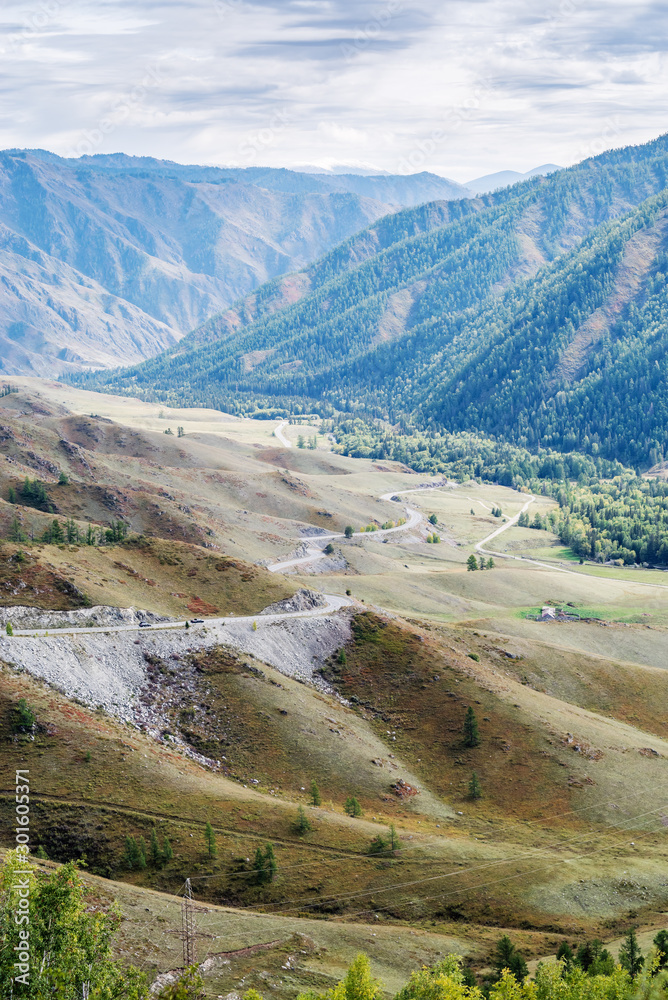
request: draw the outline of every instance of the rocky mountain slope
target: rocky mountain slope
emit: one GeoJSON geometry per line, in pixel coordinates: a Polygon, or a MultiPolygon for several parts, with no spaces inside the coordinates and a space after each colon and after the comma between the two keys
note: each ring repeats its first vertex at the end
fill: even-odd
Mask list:
{"type": "Polygon", "coordinates": [[[188,331],[267,280],[315,260],[334,245],[380,217],[403,206],[440,197],[467,197],[465,188],[427,173],[413,177],[313,177],[284,170],[217,170],[116,155],[67,160],[41,151],[10,150],[0,153],[0,371],[50,376],[87,367],[104,368],[143,360],[176,343],[188,331]]]}

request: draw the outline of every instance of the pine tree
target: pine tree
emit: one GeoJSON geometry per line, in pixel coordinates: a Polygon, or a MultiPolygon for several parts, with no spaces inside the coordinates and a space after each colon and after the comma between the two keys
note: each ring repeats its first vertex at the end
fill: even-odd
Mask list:
{"type": "Polygon", "coordinates": [[[9,636],[13,636],[14,633],[12,624],[8,621],[6,624],[6,634],[9,636]]]}
{"type": "Polygon", "coordinates": [[[170,842],[166,834],[163,839],[162,855],[163,863],[167,863],[173,859],[173,850],[170,842]]]}
{"type": "Polygon", "coordinates": [[[435,526],[438,522],[438,518],[436,514],[431,514],[428,519],[431,524],[435,526]]]}
{"type": "Polygon", "coordinates": [[[139,870],[145,870],[147,866],[147,854],[146,845],[143,835],[139,839],[137,846],[138,850],[138,866],[139,870]]]}
{"type": "Polygon", "coordinates": [[[557,961],[563,961],[564,965],[564,969],[566,973],[570,972],[573,966],[575,956],[571,947],[567,942],[562,942],[560,945],[556,955],[557,961]]]}
{"type": "Polygon", "coordinates": [[[514,945],[508,936],[504,935],[497,943],[494,955],[494,966],[499,979],[506,968],[520,981],[524,979],[528,974],[528,969],[525,961],[516,949],[514,945]]]}
{"type": "Polygon", "coordinates": [[[315,808],[321,805],[321,797],[319,789],[317,783],[312,779],[311,786],[311,791],[312,803],[315,808]]]}
{"type": "Polygon", "coordinates": [[[653,939],[653,943],[657,950],[659,961],[659,969],[665,969],[668,965],[668,930],[660,930],[653,939]]]}
{"type": "Polygon", "coordinates": [[[354,797],[350,797],[346,799],[344,806],[344,810],[349,816],[358,817],[362,815],[362,809],[358,800],[354,797]]]}
{"type": "Polygon", "coordinates": [[[373,855],[380,854],[386,854],[388,851],[388,842],[382,835],[378,834],[371,842],[369,849],[369,854],[373,855]]]}
{"type": "Polygon", "coordinates": [[[475,554],[471,553],[467,561],[467,571],[476,571],[478,568],[478,563],[475,554]]]}
{"type": "Polygon", "coordinates": [[[491,557],[490,556],[487,562],[487,569],[491,569],[495,568],[495,564],[493,558],[491,557]]]}
{"type": "Polygon", "coordinates": [[[476,772],[473,773],[468,786],[468,793],[470,798],[476,800],[480,798],[482,794],[482,788],[478,778],[476,772]]]}
{"type": "Polygon", "coordinates": [[[637,940],[635,928],[631,928],[627,934],[623,943],[619,951],[619,961],[622,967],[634,978],[638,975],[644,963],[644,959],[637,940]]]}
{"type": "Polygon", "coordinates": [[[27,541],[27,537],[18,518],[19,517],[15,514],[10,526],[8,536],[10,541],[17,543],[24,543],[27,541]]]}
{"type": "Polygon", "coordinates": [[[123,863],[132,870],[138,867],[139,863],[139,852],[137,843],[134,837],[126,836],[125,841],[125,851],[123,859],[123,863]]]}
{"type": "Polygon", "coordinates": [[[294,825],[295,832],[299,835],[304,835],[312,829],[311,823],[310,823],[302,806],[298,806],[298,811],[297,818],[294,825]]]}
{"type": "Polygon", "coordinates": [[[259,845],[256,849],[253,866],[253,870],[255,874],[255,879],[258,884],[264,884],[264,874],[265,860],[264,853],[261,847],[259,845]]]}
{"type": "Polygon", "coordinates": [[[8,492],[8,502],[15,505],[17,501],[16,492],[13,486],[10,486],[8,492]]]}
{"type": "Polygon", "coordinates": [[[470,705],[466,713],[463,729],[464,739],[464,746],[472,748],[479,746],[480,739],[477,720],[473,709],[470,705]]]}
{"type": "Polygon", "coordinates": [[[397,834],[394,824],[390,824],[389,831],[388,844],[389,848],[392,853],[400,849],[401,845],[400,841],[397,834]]]}
{"type": "Polygon", "coordinates": [[[207,820],[205,830],[205,840],[208,852],[210,858],[216,858],[217,853],[214,830],[209,821],[207,820]]]}
{"type": "Polygon", "coordinates": [[[479,569],[481,570],[485,570],[486,566],[486,561],[484,557],[480,555],[479,562],[479,569]]]}
{"type": "Polygon", "coordinates": [[[269,843],[265,848],[264,859],[264,879],[265,883],[271,883],[275,878],[278,868],[277,862],[275,857],[273,845],[269,843]]]}
{"type": "Polygon", "coordinates": [[[343,665],[347,665],[347,659],[345,649],[341,648],[338,655],[338,660],[339,664],[343,665]]]}
{"type": "Polygon", "coordinates": [[[161,853],[155,827],[152,827],[150,839],[150,860],[152,865],[157,868],[161,867],[163,859],[162,853],[161,853]]]}
{"type": "Polygon", "coordinates": [[[274,880],[278,868],[272,844],[267,844],[264,852],[260,846],[258,846],[255,853],[253,868],[256,878],[257,884],[269,884],[274,880]]]}

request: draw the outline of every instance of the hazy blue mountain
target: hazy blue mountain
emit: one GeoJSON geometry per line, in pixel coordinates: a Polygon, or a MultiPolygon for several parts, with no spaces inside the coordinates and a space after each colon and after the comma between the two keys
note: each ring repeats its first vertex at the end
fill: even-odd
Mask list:
{"type": "Polygon", "coordinates": [[[40,150],[11,150],[0,153],[0,372],[52,375],[67,371],[141,361],[176,343],[184,334],[272,278],[307,265],[368,224],[403,206],[440,197],[464,197],[464,189],[427,173],[412,177],[317,177],[285,170],[209,168],[115,154],[68,160],[40,150]]]}
{"type": "Polygon", "coordinates": [[[510,170],[506,170],[482,176],[466,183],[465,187],[474,194],[480,194],[492,192],[535,176],[546,176],[563,168],[553,164],[544,164],[525,173],[510,170]]]}

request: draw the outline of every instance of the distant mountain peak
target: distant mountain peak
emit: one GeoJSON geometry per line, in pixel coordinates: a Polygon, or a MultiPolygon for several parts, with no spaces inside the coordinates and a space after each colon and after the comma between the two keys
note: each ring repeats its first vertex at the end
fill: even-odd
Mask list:
{"type": "Polygon", "coordinates": [[[476,194],[482,194],[491,192],[531,178],[535,176],[546,176],[564,168],[554,164],[544,164],[524,173],[508,170],[495,172],[469,181],[464,186],[476,194]]]}

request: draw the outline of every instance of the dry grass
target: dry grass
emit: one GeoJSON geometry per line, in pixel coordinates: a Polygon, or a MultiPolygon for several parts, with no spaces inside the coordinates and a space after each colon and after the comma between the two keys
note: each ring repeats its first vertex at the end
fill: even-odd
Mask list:
{"type": "MultiPolygon", "coordinates": [[[[127,911],[124,950],[137,951],[158,968],[176,964],[179,942],[171,932],[170,902],[146,890],[177,890],[187,875],[202,877],[200,899],[246,908],[203,914],[212,951],[280,940],[262,956],[238,956],[209,980],[214,996],[244,984],[289,997],[305,986],[327,987],[361,945],[371,952],[377,973],[395,990],[412,967],[452,948],[465,950],[483,965],[500,928],[511,928],[528,955],[550,954],[564,934],[612,937],[632,920],[652,927],[668,900],[665,884],[666,833],[657,791],[667,786],[665,630],[668,590],[642,586],[665,575],[583,568],[574,575],[513,563],[470,574],[463,567],[473,543],[500,525],[488,507],[515,514],[527,498],[511,490],[470,484],[448,490],[408,494],[404,501],[439,519],[440,546],[425,545],[426,526],[383,544],[370,536],[340,545],[349,568],[316,581],[327,592],[345,591],[400,616],[360,615],[345,666],[328,665],[330,678],[353,703],[349,707],[248,658],[192,654],[201,696],[187,704],[166,684],[173,705],[168,720],[204,752],[226,757],[227,774],[208,772],[172,747],[89,711],[10,669],[0,673],[2,773],[24,761],[34,775],[36,829],[57,858],[87,854],[91,865],[129,883],[110,887],[127,911]],[[171,837],[176,858],[160,872],[128,873],[120,862],[125,834],[148,837],[154,823],[171,837]],[[640,618],[651,626],[541,625],[518,617],[530,606],[570,602],[596,608],[609,620],[640,618]],[[45,726],[33,742],[13,742],[7,726],[9,706],[25,695],[45,726]],[[281,872],[267,890],[252,884],[245,859],[268,840],[276,844],[281,872]],[[300,839],[292,829],[298,803],[306,805],[312,777],[324,796],[311,833],[300,839]],[[367,844],[395,821],[406,851],[394,858],[369,858],[367,844]],[[462,746],[461,725],[469,703],[479,716],[483,744],[469,751],[462,746]],[[203,827],[208,818],[218,831],[218,859],[204,856],[203,827]],[[341,805],[348,794],[356,794],[366,812],[361,820],[345,817],[341,805]],[[421,792],[403,801],[390,788],[399,776],[421,792]],[[467,785],[474,768],[484,788],[480,802],[467,800],[467,785]],[[298,954],[296,972],[282,968],[287,954],[298,954]],[[316,944],[291,939],[299,929],[316,944]]],[[[376,498],[427,481],[395,465],[277,446],[272,422],[239,420],[211,411],[177,411],[49,384],[17,380],[23,391],[0,401],[0,422],[10,430],[0,442],[0,493],[27,475],[45,480],[60,515],[103,525],[122,516],[144,541],[101,548],[36,545],[27,548],[33,588],[29,603],[67,607],[57,581],[71,581],[91,603],[134,605],[178,617],[194,606],[251,614],[314,579],[274,577],[255,563],[288,555],[308,525],[334,529],[397,518],[398,505],[376,498]],[[166,426],[186,428],[184,439],[163,434],[166,426]],[[72,477],[69,486],[55,485],[61,468],[72,477]]],[[[515,528],[506,538],[516,552],[556,551],[553,536],[515,528]]],[[[12,544],[0,552],[0,583],[18,591],[12,544]]],[[[22,508],[23,524],[39,533],[48,515],[22,508]]],[[[9,842],[10,801],[2,799],[3,842],[9,842]]],[[[16,509],[2,502],[0,522],[6,527],[16,509]]]]}

